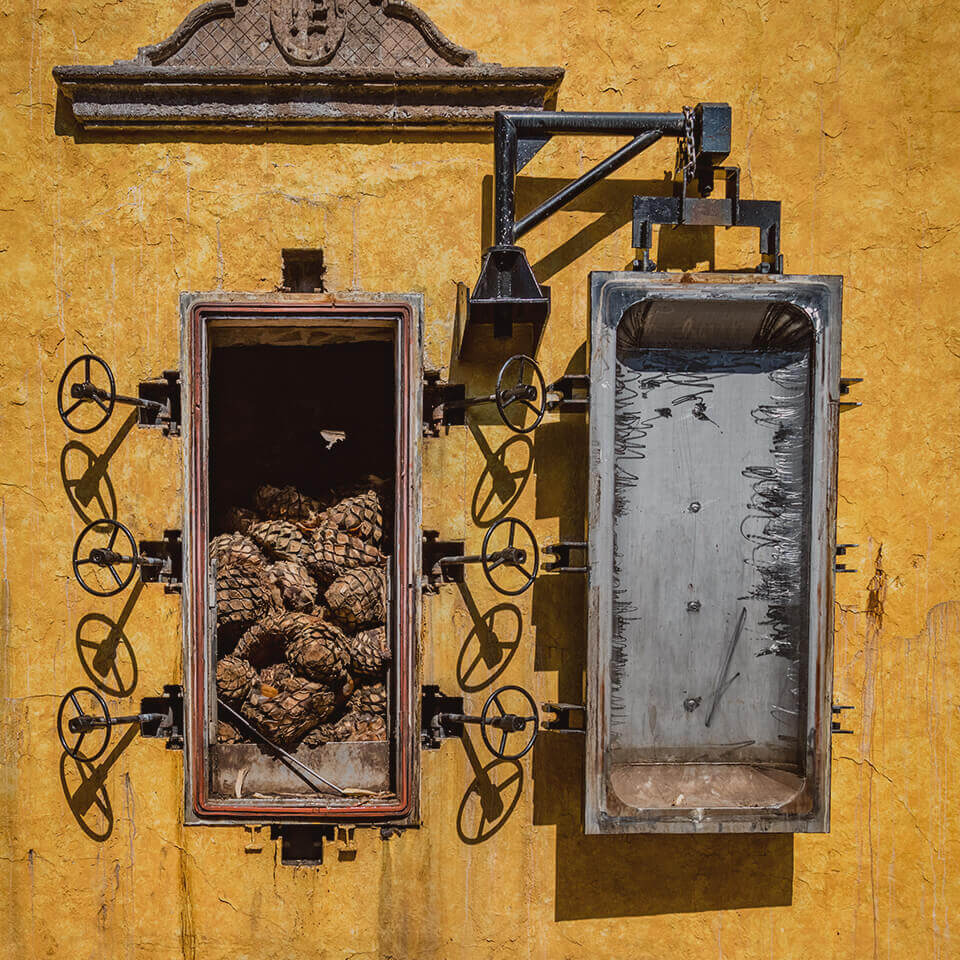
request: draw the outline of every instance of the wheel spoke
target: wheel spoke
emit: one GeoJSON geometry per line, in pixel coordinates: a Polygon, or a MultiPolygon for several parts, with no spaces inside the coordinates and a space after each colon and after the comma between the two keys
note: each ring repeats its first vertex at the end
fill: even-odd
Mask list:
{"type": "Polygon", "coordinates": [[[67,417],[79,406],[84,402],[83,398],[78,399],[65,410],[63,412],[63,416],[67,417]]]}
{"type": "Polygon", "coordinates": [[[515,533],[517,525],[515,521],[511,519],[510,523],[509,540],[509,546],[514,546],[515,537],[515,533]]]}
{"type": "Polygon", "coordinates": [[[521,356],[520,360],[518,378],[517,384],[518,386],[523,384],[523,377],[525,369],[525,357],[521,356]]]}
{"type": "Polygon", "coordinates": [[[86,735],[86,730],[80,734],[80,735],[73,747],[73,753],[78,756],[80,747],[86,735]]]}
{"type": "Polygon", "coordinates": [[[85,381],[89,383],[91,376],[91,360],[89,356],[84,359],[84,371],[85,381]]]}
{"type": "Polygon", "coordinates": [[[524,567],[518,564],[516,567],[527,579],[532,581],[534,579],[533,574],[524,567]]]}
{"type": "Polygon", "coordinates": [[[500,566],[504,563],[504,559],[501,557],[497,557],[496,559],[491,561],[488,565],[488,570],[493,570],[500,566]]]}
{"type": "Polygon", "coordinates": [[[481,661],[482,655],[478,654],[469,667],[462,675],[461,679],[465,681],[468,680],[481,661]]]}
{"type": "Polygon", "coordinates": [[[89,558],[81,559],[76,561],[77,566],[89,564],[94,562],[92,558],[88,557],[89,558]]]}
{"type": "Polygon", "coordinates": [[[479,509],[478,515],[481,519],[493,500],[496,492],[491,484],[491,490],[490,492],[479,509]]]}
{"type": "Polygon", "coordinates": [[[77,711],[77,716],[85,716],[84,712],[74,692],[72,690],[69,695],[71,700],[75,707],[77,711]]]}
{"type": "Polygon", "coordinates": [[[524,717],[520,719],[523,719],[525,723],[532,722],[536,722],[537,718],[536,716],[532,716],[528,717],[524,717]]]}
{"type": "Polygon", "coordinates": [[[540,415],[540,409],[536,406],[528,399],[525,398],[521,400],[522,404],[534,413],[535,417],[540,415]]]}
{"type": "Polygon", "coordinates": [[[113,565],[114,564],[107,564],[107,567],[115,580],[118,586],[122,586],[123,582],[117,573],[113,565]]]}
{"type": "Polygon", "coordinates": [[[109,413],[108,407],[104,403],[98,395],[94,395],[93,399],[104,412],[105,413],[109,413]]]}
{"type": "Polygon", "coordinates": [[[515,396],[511,396],[502,402],[502,407],[506,408],[510,406],[515,403],[518,398],[515,396]]]}
{"type": "Polygon", "coordinates": [[[112,525],[112,533],[109,540],[108,545],[108,549],[112,549],[116,541],[118,535],[120,531],[119,525],[112,525]]]}
{"type": "Polygon", "coordinates": [[[509,777],[497,786],[498,793],[502,793],[509,785],[521,778],[521,773],[518,769],[509,777]]]}
{"type": "Polygon", "coordinates": [[[501,716],[505,716],[505,711],[499,699],[499,694],[495,694],[493,697],[493,702],[499,710],[501,716]]]}

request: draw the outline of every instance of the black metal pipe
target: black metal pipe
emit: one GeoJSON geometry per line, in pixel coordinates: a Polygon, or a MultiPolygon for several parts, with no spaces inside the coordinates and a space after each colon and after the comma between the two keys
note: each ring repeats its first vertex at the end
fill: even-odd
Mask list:
{"type": "Polygon", "coordinates": [[[495,116],[495,220],[494,229],[496,245],[512,245],[515,215],[515,185],[517,162],[517,126],[509,119],[508,114],[497,112],[495,116]]]}
{"type": "Polygon", "coordinates": [[[652,130],[637,137],[583,175],[566,186],[515,224],[513,231],[514,242],[521,236],[559,210],[567,203],[593,185],[618,169],[661,138],[663,134],[662,130],[652,130]]]}
{"type": "MultiPolygon", "coordinates": [[[[526,217],[523,232],[516,229],[516,177],[518,154],[518,141],[520,134],[536,134],[577,133],[583,135],[603,135],[632,134],[636,139],[624,149],[630,151],[621,163],[650,144],[637,145],[640,135],[657,133],[656,140],[661,136],[681,136],[684,131],[684,117],[682,113],[529,112],[501,111],[495,114],[495,184],[494,241],[496,246],[512,246],[519,235],[538,223],[557,208],[552,208],[533,221],[526,217]]],[[[576,192],[564,194],[564,203],[575,196],[576,192]]],[[[616,169],[619,163],[609,168],[596,168],[609,170],[616,169]]],[[[593,180],[579,187],[584,190],[593,180]]],[[[600,171],[598,179],[605,175],[600,171]]]]}
{"type": "Polygon", "coordinates": [[[534,112],[505,111],[497,114],[498,119],[502,117],[519,131],[526,133],[582,133],[586,135],[630,134],[637,135],[646,131],[657,130],[668,136],[681,136],[684,131],[684,113],[623,113],[546,111],[534,112]]]}

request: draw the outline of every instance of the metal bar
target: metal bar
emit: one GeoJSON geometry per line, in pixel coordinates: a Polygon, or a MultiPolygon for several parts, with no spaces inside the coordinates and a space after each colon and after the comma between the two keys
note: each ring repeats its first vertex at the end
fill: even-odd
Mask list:
{"type": "Polygon", "coordinates": [[[549,111],[535,113],[510,111],[496,113],[497,120],[502,117],[519,131],[526,133],[581,133],[587,135],[605,135],[623,133],[637,135],[643,132],[657,130],[667,136],[681,136],[684,131],[684,118],[681,112],[672,113],[666,112],[622,113],[549,111]]]}
{"type": "Polygon", "coordinates": [[[498,112],[495,116],[495,241],[496,245],[512,245],[514,234],[515,206],[515,188],[517,161],[517,126],[506,113],[498,112]]]}
{"type": "Polygon", "coordinates": [[[520,133],[533,134],[577,133],[583,135],[602,135],[631,134],[635,137],[645,133],[657,132],[661,136],[682,136],[684,129],[683,113],[620,113],[580,112],[542,112],[536,113],[501,111],[495,114],[495,221],[494,226],[495,244],[499,246],[512,246],[518,234],[515,229],[516,198],[515,194],[518,157],[518,139],[520,133]]]}
{"type": "Polygon", "coordinates": [[[225,701],[218,697],[217,702],[236,718],[240,720],[252,733],[273,749],[286,760],[311,778],[319,781],[334,790],[342,796],[348,795],[346,791],[330,781],[324,778],[265,736],[248,722],[243,716],[231,707],[225,701]]]}
{"type": "Polygon", "coordinates": [[[447,565],[460,565],[468,563],[477,563],[482,562],[483,557],[479,555],[472,555],[468,556],[454,556],[442,558],[437,562],[440,566],[447,565]]]}
{"type": "Polygon", "coordinates": [[[446,401],[442,401],[442,406],[447,409],[464,409],[475,405],[496,402],[496,394],[485,397],[465,398],[460,400],[446,401]]]}
{"type": "Polygon", "coordinates": [[[611,174],[661,138],[664,133],[660,130],[652,130],[638,136],[580,177],[572,182],[516,223],[513,229],[514,241],[560,209],[568,202],[602,179],[611,174]]]}

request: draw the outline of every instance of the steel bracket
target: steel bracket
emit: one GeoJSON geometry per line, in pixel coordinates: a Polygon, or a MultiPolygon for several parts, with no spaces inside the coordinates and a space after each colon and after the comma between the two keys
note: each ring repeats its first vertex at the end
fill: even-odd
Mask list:
{"type": "Polygon", "coordinates": [[[183,547],[181,530],[164,530],[163,539],[158,541],[139,541],[139,552],[141,556],[162,561],[159,563],[140,566],[140,575],[143,583],[162,583],[166,594],[182,592],[183,547]]]}
{"type": "Polygon", "coordinates": [[[650,256],[654,225],[720,226],[724,227],[743,226],[759,228],[761,261],[754,271],[760,273],[783,274],[783,256],[780,250],[781,205],[779,201],[757,200],[741,200],[739,196],[739,168],[724,167],[727,196],[719,199],[681,196],[663,197],[635,196],[633,200],[633,246],[639,252],[634,264],[634,270],[651,272],[658,268],[650,256]]]}
{"type": "Polygon", "coordinates": [[[167,750],[182,750],[184,743],[183,699],[183,689],[181,685],[164,685],[162,696],[143,698],[140,702],[140,715],[146,718],[140,722],[140,735],[146,738],[167,739],[167,750]]]}
{"type": "MultiPolygon", "coordinates": [[[[833,719],[831,723],[831,733],[836,734],[852,734],[854,731],[850,729],[842,729],[842,719],[833,719]]],[[[835,718],[840,718],[843,716],[843,711],[856,709],[853,705],[832,705],[832,712],[835,718]]]]}
{"type": "Polygon", "coordinates": [[[465,542],[461,540],[455,541],[440,540],[438,530],[423,530],[422,551],[423,589],[429,593],[437,593],[443,583],[462,583],[464,579],[464,566],[460,564],[440,564],[441,559],[465,556],[465,542]]]}
{"type": "Polygon", "coordinates": [[[541,705],[542,710],[546,713],[554,715],[550,719],[544,718],[541,725],[542,730],[560,733],[586,734],[585,725],[586,719],[585,706],[581,704],[555,703],[548,702],[541,705]],[[574,725],[572,721],[574,716],[578,716],[578,725],[574,725]]]}
{"type": "Polygon", "coordinates": [[[461,737],[464,723],[451,720],[446,715],[462,715],[464,708],[464,697],[449,697],[442,693],[438,685],[423,685],[421,695],[421,745],[423,749],[438,749],[444,740],[461,737]]]}
{"type": "Polygon", "coordinates": [[[458,426],[464,425],[466,408],[462,403],[466,397],[466,389],[464,384],[449,383],[441,380],[440,370],[429,370],[424,372],[423,391],[423,433],[425,437],[440,437],[441,427],[458,426]],[[462,405],[447,406],[458,402],[462,405]]]}
{"type": "Polygon", "coordinates": [[[563,541],[557,543],[544,546],[544,552],[556,558],[544,563],[544,571],[560,573],[586,573],[590,570],[585,556],[588,546],[587,542],[581,541],[563,541]],[[571,554],[575,552],[582,555],[581,562],[577,564],[572,563],[571,554]]]}
{"type": "Polygon", "coordinates": [[[559,394],[558,398],[547,401],[547,410],[552,412],[569,413],[586,413],[589,409],[590,376],[585,374],[566,374],[546,387],[548,394],[559,394]]]}
{"type": "Polygon", "coordinates": [[[138,425],[142,427],[159,427],[165,436],[176,437],[180,435],[182,423],[181,402],[181,379],[179,370],[163,371],[161,377],[140,382],[138,388],[138,399],[146,402],[138,407],[138,425]]]}
{"type": "MultiPolygon", "coordinates": [[[[849,543],[837,544],[836,555],[845,557],[849,549],[859,548],[859,544],[849,543]]],[[[859,571],[854,568],[847,567],[845,563],[835,563],[835,572],[840,573],[855,573],[859,571]]]]}

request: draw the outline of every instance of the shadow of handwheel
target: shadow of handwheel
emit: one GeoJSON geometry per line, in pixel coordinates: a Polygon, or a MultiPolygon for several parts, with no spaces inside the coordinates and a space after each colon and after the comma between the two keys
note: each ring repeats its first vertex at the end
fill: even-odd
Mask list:
{"type": "Polygon", "coordinates": [[[461,689],[471,693],[483,689],[499,677],[506,669],[520,644],[522,632],[522,618],[519,610],[513,603],[503,603],[490,608],[475,622],[462,647],[457,661],[457,676],[461,689]],[[498,617],[501,628],[498,633],[498,617]]]}
{"type": "Polygon", "coordinates": [[[98,842],[103,842],[111,835],[114,823],[114,814],[101,771],[97,766],[71,757],[65,751],[60,758],[60,771],[61,787],[77,823],[89,838],[98,842]],[[90,818],[91,809],[99,815],[96,819],[90,818]]]}
{"type": "Polygon", "coordinates": [[[76,645],[78,657],[85,672],[92,682],[103,692],[118,698],[128,697],[136,687],[138,679],[138,667],[134,651],[121,626],[103,614],[93,613],[84,616],[78,624],[76,632],[76,645]]]}
{"type": "Polygon", "coordinates": [[[529,478],[533,463],[532,444],[526,436],[520,435],[506,440],[496,451],[484,450],[486,465],[477,482],[471,504],[472,519],[477,526],[486,527],[506,516],[521,494],[529,478]],[[487,515],[492,506],[493,512],[487,515]]]}
{"type": "Polygon", "coordinates": [[[524,779],[522,767],[518,760],[496,759],[482,768],[463,796],[457,815],[457,831],[462,842],[472,845],[483,843],[497,833],[506,823],[519,801],[522,792],[524,779]]]}

